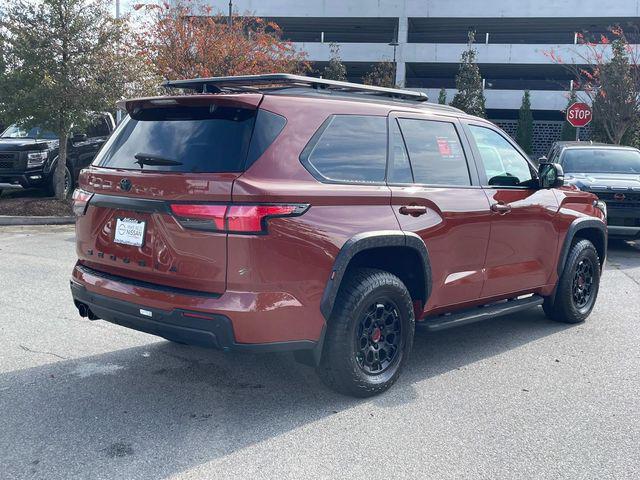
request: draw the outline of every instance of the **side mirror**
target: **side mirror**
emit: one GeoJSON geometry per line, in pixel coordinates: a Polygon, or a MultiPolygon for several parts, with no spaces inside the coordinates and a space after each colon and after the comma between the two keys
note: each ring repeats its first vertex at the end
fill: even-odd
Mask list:
{"type": "Polygon", "coordinates": [[[539,166],[543,164],[548,163],[548,159],[547,157],[543,155],[537,159],[537,165],[539,166]]]}
{"type": "Polygon", "coordinates": [[[561,165],[557,163],[541,163],[538,174],[539,174],[539,185],[541,189],[557,188],[564,185],[564,173],[561,165]]]}
{"type": "Polygon", "coordinates": [[[82,142],[87,140],[87,135],[83,133],[74,133],[71,138],[71,140],[73,143],[77,143],[82,142]]]}

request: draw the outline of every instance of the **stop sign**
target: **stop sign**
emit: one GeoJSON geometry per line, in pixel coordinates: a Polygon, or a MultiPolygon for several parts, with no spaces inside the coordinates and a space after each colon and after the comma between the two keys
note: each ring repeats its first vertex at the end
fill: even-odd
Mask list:
{"type": "Polygon", "coordinates": [[[576,102],[569,106],[566,112],[566,120],[574,127],[583,127],[590,123],[592,119],[592,113],[591,108],[588,104],[580,102],[576,102]]]}

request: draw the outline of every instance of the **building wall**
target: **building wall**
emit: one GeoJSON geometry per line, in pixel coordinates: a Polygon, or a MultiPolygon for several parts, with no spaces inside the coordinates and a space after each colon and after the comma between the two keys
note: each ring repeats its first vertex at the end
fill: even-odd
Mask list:
{"type": "MultiPolygon", "coordinates": [[[[640,0],[618,0],[607,2],[592,0],[320,0],[233,0],[234,10],[240,13],[272,18],[278,22],[297,47],[307,52],[309,60],[321,66],[331,58],[330,43],[337,43],[350,78],[356,81],[378,61],[396,59],[396,84],[425,91],[435,102],[441,87],[447,88],[448,100],[452,99],[455,92],[453,81],[461,53],[466,49],[466,31],[476,29],[477,60],[485,83],[486,106],[490,111],[513,112],[507,120],[514,119],[525,89],[530,91],[534,117],[544,117],[543,121],[561,121],[561,111],[566,107],[568,92],[571,86],[570,74],[549,57],[551,51],[570,63],[581,63],[587,47],[575,44],[575,32],[604,32],[609,24],[634,25],[635,38],[640,38],[640,0]],[[397,39],[397,48],[388,45],[397,39]]],[[[228,0],[206,0],[214,7],[226,12],[228,0]]],[[[539,129],[541,135],[551,135],[556,128],[542,123],[539,129]]]]}
{"type": "MultiPolygon", "coordinates": [[[[578,1],[574,0],[458,0],[453,1],[435,0],[320,0],[316,1],[294,0],[233,0],[234,8],[241,13],[250,12],[259,16],[325,17],[492,17],[599,17],[603,15],[604,3],[593,0],[578,1]]],[[[606,3],[606,16],[640,16],[640,0],[616,0],[606,3]]],[[[227,0],[207,0],[213,7],[225,11],[228,4],[227,0]]]]}

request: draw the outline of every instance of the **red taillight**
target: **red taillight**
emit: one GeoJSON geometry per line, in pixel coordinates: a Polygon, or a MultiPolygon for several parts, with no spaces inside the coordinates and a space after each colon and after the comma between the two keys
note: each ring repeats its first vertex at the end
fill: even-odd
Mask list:
{"type": "Polygon", "coordinates": [[[227,228],[229,232],[258,233],[266,230],[266,222],[267,218],[289,216],[300,210],[300,206],[294,205],[231,205],[227,212],[227,228]]]}
{"type": "Polygon", "coordinates": [[[81,216],[85,214],[87,206],[89,201],[92,197],[93,193],[85,191],[79,188],[74,190],[72,197],[73,201],[73,205],[72,210],[76,216],[81,216]]]}
{"type": "Polygon", "coordinates": [[[172,204],[171,209],[175,215],[188,224],[183,226],[191,226],[195,228],[218,230],[224,230],[225,216],[227,205],[182,204],[172,204]]]}
{"type": "Polygon", "coordinates": [[[238,204],[222,205],[187,204],[171,204],[171,210],[181,224],[186,228],[233,233],[254,234],[266,233],[268,218],[302,215],[307,209],[309,205],[293,204],[247,205],[238,204]]]}

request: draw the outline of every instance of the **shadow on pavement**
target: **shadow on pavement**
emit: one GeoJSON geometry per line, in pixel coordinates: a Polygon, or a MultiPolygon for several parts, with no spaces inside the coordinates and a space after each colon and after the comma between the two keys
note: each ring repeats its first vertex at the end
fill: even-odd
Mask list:
{"type": "Polygon", "coordinates": [[[298,364],[289,355],[279,354],[262,356],[229,354],[172,344],[164,341],[70,361],[64,361],[0,375],[0,468],[3,478],[158,478],[172,475],[367,402],[380,407],[390,407],[411,402],[419,395],[414,384],[556,333],[568,327],[546,320],[541,309],[442,332],[418,332],[412,357],[399,382],[386,394],[370,400],[357,400],[337,395],[321,385],[312,369],[298,364]]]}
{"type": "Polygon", "coordinates": [[[616,239],[610,239],[608,243],[608,258],[607,263],[612,265],[621,270],[634,269],[640,269],[640,241],[635,241],[635,242],[616,239]]]}

